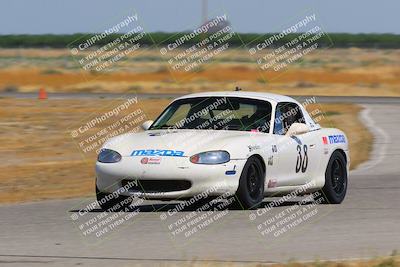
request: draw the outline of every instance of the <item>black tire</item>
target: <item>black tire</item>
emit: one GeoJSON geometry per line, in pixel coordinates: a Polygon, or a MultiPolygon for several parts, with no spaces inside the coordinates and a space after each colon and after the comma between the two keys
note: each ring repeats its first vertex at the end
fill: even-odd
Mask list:
{"type": "Polygon", "coordinates": [[[262,164],[258,158],[254,157],[250,157],[247,161],[243,169],[239,182],[239,186],[237,191],[236,196],[239,202],[236,206],[245,209],[257,208],[261,203],[264,197],[264,189],[265,173],[263,169],[262,164]]]}
{"type": "Polygon", "coordinates": [[[344,199],[346,194],[348,182],[348,177],[345,157],[339,151],[335,151],[332,155],[328,163],[325,174],[325,184],[321,191],[322,195],[324,201],[323,202],[327,204],[340,204],[344,199]]]}
{"type": "Polygon", "coordinates": [[[96,184],[96,197],[98,204],[101,208],[101,210],[114,212],[115,211],[122,211],[132,203],[129,200],[130,197],[120,195],[116,198],[111,194],[104,193],[99,191],[99,190],[96,184]]]}

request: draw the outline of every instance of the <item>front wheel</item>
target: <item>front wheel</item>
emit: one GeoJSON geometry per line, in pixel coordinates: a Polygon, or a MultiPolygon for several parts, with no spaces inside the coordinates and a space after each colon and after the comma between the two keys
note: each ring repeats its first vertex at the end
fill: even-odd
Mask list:
{"type": "Polygon", "coordinates": [[[346,194],[348,181],[348,177],[346,164],[346,160],[342,153],[335,151],[332,155],[328,163],[325,174],[325,184],[321,191],[324,198],[324,203],[331,204],[340,204],[344,199],[346,194]]]}
{"type": "Polygon", "coordinates": [[[264,197],[264,187],[265,173],[263,169],[261,161],[255,157],[250,157],[246,163],[244,167],[239,181],[239,186],[236,195],[238,199],[241,206],[245,209],[255,208],[259,206],[262,201],[264,197]]]}

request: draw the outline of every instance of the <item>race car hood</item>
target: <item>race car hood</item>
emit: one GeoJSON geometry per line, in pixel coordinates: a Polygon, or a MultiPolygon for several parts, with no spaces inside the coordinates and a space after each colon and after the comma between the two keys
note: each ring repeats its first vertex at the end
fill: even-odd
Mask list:
{"type": "MultiPolygon", "coordinates": [[[[228,152],[232,153],[230,147],[246,146],[251,145],[252,141],[249,137],[252,136],[256,137],[262,135],[263,138],[270,136],[266,134],[241,131],[211,130],[152,130],[144,132],[124,134],[110,139],[104,144],[103,148],[111,149],[117,151],[123,156],[130,156],[138,151],[145,150],[169,150],[170,154],[179,151],[184,153],[180,156],[188,157],[200,152],[216,150],[228,150],[228,152]]],[[[242,156],[240,155],[231,155],[232,156],[242,156]]],[[[254,138],[255,143],[257,138],[254,138]]]]}

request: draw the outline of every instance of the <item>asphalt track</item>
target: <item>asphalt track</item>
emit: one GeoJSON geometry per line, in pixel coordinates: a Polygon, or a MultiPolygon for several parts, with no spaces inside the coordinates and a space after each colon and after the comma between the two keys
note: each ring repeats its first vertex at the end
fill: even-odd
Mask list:
{"type": "MultiPolygon", "coordinates": [[[[93,235],[85,236],[78,226],[103,213],[96,209],[77,218],[72,217],[94,199],[80,199],[48,201],[15,205],[0,205],[0,266],[68,266],[77,264],[87,266],[107,266],[119,265],[130,266],[136,264],[151,266],[155,265],[207,261],[249,263],[257,262],[270,263],[294,260],[305,261],[319,259],[355,259],[389,255],[395,250],[400,250],[400,233],[399,229],[400,215],[400,163],[400,144],[398,131],[400,120],[400,107],[397,100],[383,101],[378,99],[380,104],[363,104],[366,108],[361,115],[363,120],[375,136],[372,156],[370,160],[351,173],[347,197],[341,205],[321,205],[311,206],[312,216],[280,235],[270,234],[264,237],[257,228],[260,222],[279,217],[282,212],[287,214],[290,207],[295,207],[296,202],[287,202],[259,216],[256,211],[229,210],[228,212],[215,212],[211,215],[216,217],[213,223],[189,237],[178,234],[174,236],[169,229],[170,225],[191,212],[180,212],[164,220],[160,219],[167,210],[176,207],[175,203],[147,202],[140,205],[140,212],[131,211],[121,215],[130,217],[110,232],[98,237],[93,235]],[[258,215],[254,221],[250,219],[254,214],[258,215]]],[[[266,198],[264,206],[269,204],[271,200],[266,198]]]]}

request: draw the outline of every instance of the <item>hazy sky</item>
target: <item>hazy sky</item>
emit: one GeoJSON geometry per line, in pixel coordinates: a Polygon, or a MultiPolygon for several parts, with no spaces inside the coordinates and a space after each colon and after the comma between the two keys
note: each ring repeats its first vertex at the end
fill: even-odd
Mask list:
{"type": "MultiPolygon", "coordinates": [[[[202,22],[202,0],[145,0],[137,1],[117,0],[113,1],[105,0],[0,0],[0,34],[32,34],[53,33],[100,32],[109,26],[119,22],[130,10],[136,11],[147,32],[160,31],[179,31],[193,29],[202,22]]],[[[302,14],[312,12],[316,14],[319,22],[323,25],[325,32],[372,33],[393,33],[400,34],[400,1],[396,0],[379,1],[367,0],[336,0],[332,1],[312,0],[275,1],[247,0],[208,0],[208,11],[210,15],[226,13],[235,32],[274,32],[282,30],[282,25],[286,25],[295,18],[301,17],[302,14]]]]}

